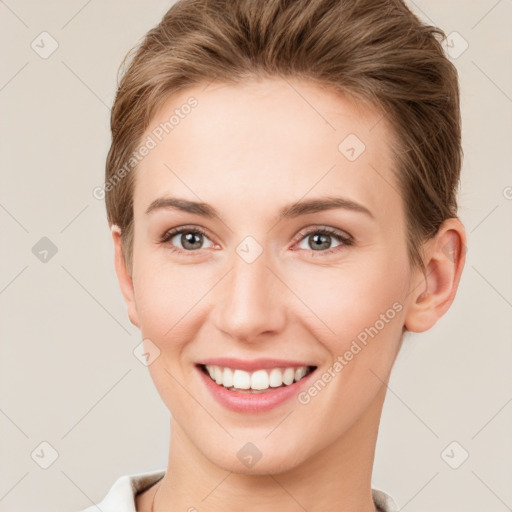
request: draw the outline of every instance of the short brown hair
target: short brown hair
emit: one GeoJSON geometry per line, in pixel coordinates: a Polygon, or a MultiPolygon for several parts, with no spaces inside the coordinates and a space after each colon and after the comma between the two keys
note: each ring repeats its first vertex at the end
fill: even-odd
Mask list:
{"type": "Polygon", "coordinates": [[[421,245],[435,235],[445,219],[457,216],[457,188],[459,184],[462,157],[458,75],[456,68],[445,55],[441,43],[446,36],[441,29],[421,22],[401,0],[180,0],[172,5],[159,24],[147,33],[141,43],[126,55],[121,66],[130,64],[120,81],[111,115],[112,142],[106,163],[106,181],[105,198],[109,225],[116,224],[121,228],[125,261],[131,274],[133,242],[133,194],[134,172],[125,172],[121,180],[118,173],[136,149],[155,112],[175,92],[215,80],[226,83],[238,83],[251,78],[274,78],[298,77],[344,92],[382,112],[396,137],[393,172],[405,205],[409,259],[412,265],[424,269],[421,245]]]}

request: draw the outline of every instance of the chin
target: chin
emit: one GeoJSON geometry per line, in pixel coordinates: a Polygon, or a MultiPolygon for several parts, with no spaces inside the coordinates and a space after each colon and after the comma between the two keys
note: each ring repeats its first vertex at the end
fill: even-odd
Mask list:
{"type": "Polygon", "coordinates": [[[233,440],[233,448],[230,446],[224,446],[222,452],[215,451],[205,454],[211,463],[224,470],[237,474],[257,476],[264,476],[270,474],[277,474],[289,471],[303,463],[304,452],[302,448],[300,452],[295,448],[278,451],[271,441],[267,439],[266,444],[263,440],[261,443],[248,441],[242,442],[233,440]]]}

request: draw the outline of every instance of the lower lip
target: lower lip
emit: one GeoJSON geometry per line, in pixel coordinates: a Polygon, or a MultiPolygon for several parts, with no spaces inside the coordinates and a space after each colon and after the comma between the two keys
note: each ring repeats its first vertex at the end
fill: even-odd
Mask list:
{"type": "Polygon", "coordinates": [[[246,393],[229,390],[223,386],[219,385],[213,380],[199,367],[196,367],[204,383],[215,399],[222,405],[236,412],[247,413],[258,413],[268,411],[278,406],[287,400],[297,395],[302,387],[308,382],[311,376],[315,373],[316,369],[311,372],[299,381],[292,384],[276,388],[272,388],[262,393],[246,393]]]}

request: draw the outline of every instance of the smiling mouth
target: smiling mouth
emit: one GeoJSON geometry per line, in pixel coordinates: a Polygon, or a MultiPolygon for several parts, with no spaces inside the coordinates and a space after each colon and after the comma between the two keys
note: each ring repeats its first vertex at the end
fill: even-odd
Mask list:
{"type": "Polygon", "coordinates": [[[270,370],[263,369],[252,372],[247,372],[243,370],[229,368],[212,365],[197,364],[196,366],[214,382],[228,390],[244,393],[264,393],[276,389],[289,386],[298,382],[311,373],[316,370],[317,366],[309,366],[282,368],[274,368],[270,370]]]}

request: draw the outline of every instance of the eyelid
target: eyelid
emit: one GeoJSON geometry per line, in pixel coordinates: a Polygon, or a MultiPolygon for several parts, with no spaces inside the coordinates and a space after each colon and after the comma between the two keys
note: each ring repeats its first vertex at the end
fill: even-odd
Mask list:
{"type": "Polygon", "coordinates": [[[300,237],[299,242],[305,237],[313,233],[323,232],[331,235],[339,237],[341,239],[349,240],[353,242],[353,237],[348,233],[344,231],[338,229],[323,225],[317,225],[301,230],[298,234],[300,237]]]}
{"type": "Polygon", "coordinates": [[[166,230],[160,238],[161,243],[162,242],[171,238],[177,234],[185,231],[194,232],[198,232],[210,238],[207,232],[204,228],[194,225],[182,225],[166,230]]]}

